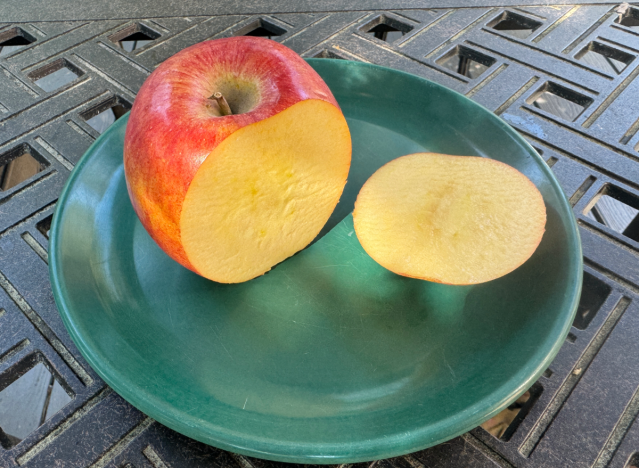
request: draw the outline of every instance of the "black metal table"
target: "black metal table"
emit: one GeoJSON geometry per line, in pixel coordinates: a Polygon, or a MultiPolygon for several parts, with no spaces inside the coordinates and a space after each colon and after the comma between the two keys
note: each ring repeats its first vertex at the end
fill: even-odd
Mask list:
{"type": "Polygon", "coordinates": [[[577,319],[557,358],[531,390],[500,419],[439,446],[407,456],[368,464],[401,467],[639,467],[639,216],[639,59],[639,7],[581,1],[579,5],[530,1],[530,6],[504,6],[508,1],[369,1],[356,6],[344,1],[286,2],[185,2],[176,6],[166,2],[74,2],[25,0],[0,7],[0,151],[0,403],[0,467],[195,467],[214,466],[267,467],[275,463],[230,454],[191,440],[168,429],[139,412],[106,386],[79,354],[63,326],[51,294],[47,266],[48,231],[56,200],[72,168],[101,131],[128,110],[138,89],[154,67],[182,48],[206,39],[245,34],[269,36],[307,57],[326,57],[371,62],[414,73],[457,90],[497,113],[525,136],[553,169],[575,211],[583,244],[585,268],[584,290],[577,319]],[[23,384],[42,393],[37,407],[18,390],[23,384]],[[19,421],[6,419],[17,406],[24,416],[19,421]]]}

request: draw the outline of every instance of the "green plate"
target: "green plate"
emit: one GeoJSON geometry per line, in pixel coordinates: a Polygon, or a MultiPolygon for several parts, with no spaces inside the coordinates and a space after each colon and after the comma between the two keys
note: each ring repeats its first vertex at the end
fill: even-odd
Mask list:
{"type": "Polygon", "coordinates": [[[390,457],[435,445],[469,430],[506,407],[535,382],[559,350],[569,330],[579,298],[582,278],[581,247],[572,211],[551,171],[525,140],[493,114],[459,94],[419,77],[369,64],[323,59],[309,61],[331,88],[346,115],[353,137],[353,163],[344,195],[320,240],[260,278],[238,285],[215,284],[190,272],[168,258],[148,236],[131,208],[124,182],[122,158],[126,116],[115,123],[91,146],[71,176],[56,208],[50,243],[50,274],[55,298],[68,331],[86,360],[115,391],[157,421],[197,440],[238,453],[285,462],[314,463],[346,463],[390,457]],[[355,236],[350,214],[358,189],[377,168],[397,156],[422,151],[491,157],[516,167],[534,182],[543,195],[547,208],[547,229],[539,248],[523,266],[498,280],[470,287],[446,286],[398,276],[382,268],[366,255],[355,236]]]}

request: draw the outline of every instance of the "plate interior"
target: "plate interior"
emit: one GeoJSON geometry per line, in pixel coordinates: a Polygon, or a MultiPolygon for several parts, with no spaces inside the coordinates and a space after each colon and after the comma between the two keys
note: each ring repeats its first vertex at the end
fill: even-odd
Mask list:
{"type": "Polygon", "coordinates": [[[474,427],[504,407],[530,386],[554,357],[570,327],[581,285],[580,245],[572,212],[550,170],[529,145],[500,119],[457,93],[417,77],[376,66],[324,59],[310,61],[332,89],[347,118],[353,139],[353,161],[344,195],[329,222],[312,245],[274,268],[270,273],[246,283],[231,285],[210,282],[181,267],[162,252],[143,229],[130,205],[123,175],[122,148],[127,117],[121,118],[94,143],[74,172],[58,204],[51,239],[51,275],[54,292],[62,317],[79,349],[104,380],[134,405],[160,422],[198,440],[240,453],[287,462],[318,463],[352,462],[394,456],[441,442],[474,427]],[[476,286],[449,286],[401,277],[381,268],[363,251],[354,232],[350,213],[359,188],[378,167],[399,156],[422,151],[490,157],[514,166],[534,181],[544,197],[548,216],[546,232],[536,253],[521,267],[503,278],[476,286]]]}

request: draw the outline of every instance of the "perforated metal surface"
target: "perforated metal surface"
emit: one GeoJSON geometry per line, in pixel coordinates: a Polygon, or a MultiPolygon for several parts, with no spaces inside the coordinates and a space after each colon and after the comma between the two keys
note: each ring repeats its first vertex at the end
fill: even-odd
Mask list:
{"type": "MultiPolygon", "coordinates": [[[[620,22],[614,4],[500,8],[413,9],[386,11],[324,11],[250,15],[172,17],[107,20],[40,21],[0,24],[0,43],[13,39],[27,44],[0,49],[0,166],[27,152],[40,164],[38,173],[0,193],[0,390],[41,361],[72,396],[70,403],[15,446],[0,449],[0,466],[197,467],[201,466],[266,467],[274,463],[238,457],[187,439],[151,420],[114,394],[84,361],[66,333],[51,295],[47,267],[47,228],[58,196],[74,165],[103,128],[129,108],[142,82],[159,63],[183,48],[206,39],[247,33],[260,27],[305,57],[330,57],[371,62],[414,73],[461,92],[498,114],[523,134],[550,164],[575,209],[584,248],[586,279],[579,317],[560,353],[535,388],[536,401],[517,418],[503,441],[478,428],[448,443],[402,458],[375,462],[382,467],[488,467],[631,466],[639,449],[639,307],[639,235],[628,226],[622,234],[585,215],[603,193],[639,209],[639,56],[639,10],[630,8],[620,22]],[[55,90],[35,83],[60,69],[70,81],[55,90]],[[119,43],[135,33],[138,44],[119,43]]],[[[42,12],[34,12],[32,18],[42,19],[42,12]]],[[[6,10],[15,17],[16,6],[6,10]]]]}

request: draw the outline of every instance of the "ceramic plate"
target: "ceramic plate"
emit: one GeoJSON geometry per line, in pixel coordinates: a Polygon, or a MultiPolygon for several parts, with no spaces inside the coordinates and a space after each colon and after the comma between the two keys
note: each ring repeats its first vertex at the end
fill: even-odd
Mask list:
{"type": "Polygon", "coordinates": [[[502,120],[461,95],[419,77],[373,65],[337,60],[308,60],[330,86],[347,118],[353,137],[353,161],[346,190],[328,225],[314,244],[261,277],[242,284],[218,284],[197,276],[168,258],[147,235],[130,206],[123,175],[122,152],[127,116],[113,124],[89,149],[72,174],[56,208],[50,244],[50,273],[55,298],[69,333],[88,362],[111,387],[139,409],[166,426],[207,444],[247,455],[287,462],[312,463],[345,463],[391,457],[437,444],[475,427],[510,404],[533,384],[558,352],[571,325],[580,293],[582,269],[580,243],[572,211],[549,168],[529,145],[502,120]],[[350,214],[358,189],[377,168],[400,155],[422,151],[490,157],[510,164],[528,176],[543,194],[548,214],[547,229],[538,250],[522,267],[497,280],[470,287],[445,286],[398,276],[383,269],[364,253],[355,235],[350,214]]]}

